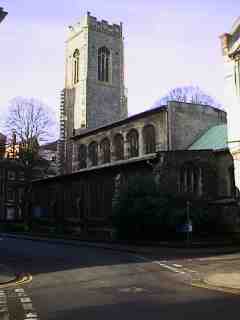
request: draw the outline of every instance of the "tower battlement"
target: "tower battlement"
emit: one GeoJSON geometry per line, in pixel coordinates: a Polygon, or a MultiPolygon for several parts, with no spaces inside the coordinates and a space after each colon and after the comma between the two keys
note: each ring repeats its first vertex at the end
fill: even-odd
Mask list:
{"type": "Polygon", "coordinates": [[[118,24],[112,24],[105,20],[98,20],[95,16],[91,16],[90,12],[87,12],[87,14],[81,21],[74,25],[70,26],[69,27],[69,37],[70,37],[82,31],[82,29],[87,27],[92,30],[98,32],[104,33],[111,36],[121,38],[122,36],[122,23],[118,24]]]}

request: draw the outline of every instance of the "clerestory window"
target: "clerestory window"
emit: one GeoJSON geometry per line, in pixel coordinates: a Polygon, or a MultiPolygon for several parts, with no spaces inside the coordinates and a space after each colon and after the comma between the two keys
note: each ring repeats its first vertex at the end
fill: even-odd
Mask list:
{"type": "Polygon", "coordinates": [[[144,152],[145,154],[154,153],[156,150],[155,132],[155,129],[153,125],[148,125],[143,128],[143,134],[144,148],[144,152]]]}
{"type": "Polygon", "coordinates": [[[123,160],[124,158],[124,140],[123,136],[119,133],[114,136],[114,148],[115,160],[123,160]]]}
{"type": "Polygon", "coordinates": [[[128,150],[128,155],[131,159],[131,157],[135,157],[139,156],[139,142],[138,131],[134,129],[131,129],[129,133],[127,134],[128,150]]]}
{"type": "Polygon", "coordinates": [[[94,141],[95,142],[91,142],[88,148],[89,159],[92,166],[96,166],[98,163],[98,144],[94,141]]]}
{"type": "Polygon", "coordinates": [[[79,169],[81,169],[86,168],[87,164],[87,149],[86,145],[82,144],[80,146],[79,144],[78,155],[79,169]]]}
{"type": "Polygon", "coordinates": [[[100,145],[100,149],[102,157],[102,163],[107,163],[111,161],[110,144],[110,142],[108,138],[104,138],[101,143],[100,145]]]}

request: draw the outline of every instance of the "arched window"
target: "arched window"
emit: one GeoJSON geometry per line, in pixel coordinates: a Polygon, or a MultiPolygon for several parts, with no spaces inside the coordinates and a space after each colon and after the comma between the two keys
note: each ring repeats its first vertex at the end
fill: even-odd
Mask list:
{"type": "Polygon", "coordinates": [[[87,164],[87,149],[86,145],[81,144],[79,147],[78,151],[78,155],[79,169],[86,168],[87,164]]]}
{"type": "Polygon", "coordinates": [[[110,51],[109,49],[105,47],[102,47],[98,49],[98,80],[100,81],[109,82],[110,78],[110,51]]]}
{"type": "Polygon", "coordinates": [[[103,163],[107,163],[110,162],[111,158],[110,151],[110,142],[108,138],[104,138],[101,143],[100,145],[100,149],[102,157],[102,161],[103,163]]]}
{"type": "Polygon", "coordinates": [[[148,125],[143,128],[143,134],[144,148],[144,152],[145,154],[154,153],[156,151],[155,130],[154,126],[152,125],[148,125]]]}
{"type": "Polygon", "coordinates": [[[79,51],[77,48],[74,52],[73,57],[73,80],[74,84],[78,83],[79,81],[79,51]]]}
{"type": "Polygon", "coordinates": [[[182,193],[189,193],[194,194],[200,196],[202,193],[202,168],[195,166],[192,164],[186,164],[180,169],[179,190],[182,193]]]}
{"type": "Polygon", "coordinates": [[[138,135],[138,131],[134,129],[133,129],[127,134],[128,148],[129,157],[137,157],[139,154],[139,146],[138,135]]]}
{"type": "Polygon", "coordinates": [[[122,135],[118,133],[114,137],[114,151],[115,159],[118,160],[123,160],[124,158],[124,140],[122,135]]]}
{"type": "Polygon", "coordinates": [[[91,142],[88,148],[89,159],[91,163],[92,166],[94,166],[98,164],[98,144],[95,142],[91,142]]]}

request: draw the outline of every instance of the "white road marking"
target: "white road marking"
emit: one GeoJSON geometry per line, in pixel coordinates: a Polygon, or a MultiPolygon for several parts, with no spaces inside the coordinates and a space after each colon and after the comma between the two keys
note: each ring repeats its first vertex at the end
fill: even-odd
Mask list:
{"type": "Polygon", "coordinates": [[[24,310],[25,311],[24,320],[37,320],[39,319],[38,316],[33,307],[32,301],[30,297],[26,294],[23,288],[17,288],[19,289],[15,289],[15,291],[18,296],[24,310]]]}
{"type": "Polygon", "coordinates": [[[176,273],[182,274],[186,274],[185,273],[184,271],[180,271],[177,269],[173,267],[166,264],[162,263],[158,261],[154,261],[153,263],[157,264],[163,267],[164,268],[168,269],[176,273]]]}
{"type": "Polygon", "coordinates": [[[0,293],[1,304],[0,307],[0,318],[3,320],[9,320],[9,315],[7,303],[7,297],[4,291],[1,290],[0,293]]]}
{"type": "Polygon", "coordinates": [[[184,267],[182,265],[178,264],[173,264],[173,266],[179,268],[184,267]]]}
{"type": "MultiPolygon", "coordinates": [[[[151,262],[159,265],[164,268],[176,273],[181,274],[186,274],[187,272],[196,273],[197,273],[197,271],[186,268],[182,265],[178,264],[174,264],[174,263],[171,265],[166,264],[169,262],[167,260],[153,261],[142,256],[136,255],[135,256],[135,257],[145,262],[151,262]],[[179,270],[179,268],[183,268],[183,270],[179,270]],[[183,271],[184,270],[186,271],[183,271]]],[[[188,259],[188,261],[192,261],[192,259],[188,259]]]]}
{"type": "Polygon", "coordinates": [[[197,271],[189,269],[185,269],[188,271],[193,273],[197,273],[197,271]]]}
{"type": "Polygon", "coordinates": [[[15,292],[18,293],[20,292],[23,293],[25,292],[23,288],[19,288],[15,289],[15,292]]]}
{"type": "Polygon", "coordinates": [[[20,298],[20,301],[23,303],[31,303],[31,299],[28,297],[22,297],[24,298],[20,298]]]}
{"type": "Polygon", "coordinates": [[[33,307],[32,303],[22,303],[22,305],[24,309],[24,310],[29,311],[33,311],[33,307]]]}
{"type": "Polygon", "coordinates": [[[36,319],[38,316],[36,312],[29,312],[25,314],[26,319],[31,319],[29,320],[33,319],[36,319]]]}

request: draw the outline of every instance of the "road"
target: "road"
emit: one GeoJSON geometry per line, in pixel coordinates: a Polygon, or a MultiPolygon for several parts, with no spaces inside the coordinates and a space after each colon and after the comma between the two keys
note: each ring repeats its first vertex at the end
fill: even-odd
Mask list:
{"type": "Polygon", "coordinates": [[[20,320],[30,319],[52,320],[99,319],[103,318],[116,320],[121,319],[167,319],[201,320],[214,319],[234,319],[239,311],[239,296],[189,286],[189,275],[177,270],[177,263],[172,269],[173,261],[162,261],[160,256],[159,261],[147,260],[134,255],[96,248],[82,247],[75,247],[66,245],[17,239],[3,238],[0,242],[1,262],[16,272],[28,272],[32,274],[33,278],[32,282],[21,287],[0,290],[0,304],[7,301],[8,311],[8,317],[0,319],[20,320]]]}

